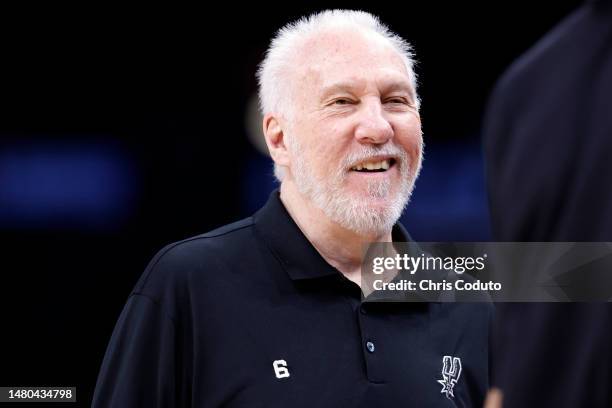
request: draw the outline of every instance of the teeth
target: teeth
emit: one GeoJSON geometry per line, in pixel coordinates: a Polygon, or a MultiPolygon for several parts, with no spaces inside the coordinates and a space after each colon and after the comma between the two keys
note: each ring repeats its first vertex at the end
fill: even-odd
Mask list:
{"type": "Polygon", "coordinates": [[[381,160],[383,161],[374,162],[370,162],[359,164],[353,167],[351,170],[356,170],[358,171],[366,169],[369,170],[381,170],[379,169],[387,170],[389,169],[391,164],[389,160],[381,160]]]}

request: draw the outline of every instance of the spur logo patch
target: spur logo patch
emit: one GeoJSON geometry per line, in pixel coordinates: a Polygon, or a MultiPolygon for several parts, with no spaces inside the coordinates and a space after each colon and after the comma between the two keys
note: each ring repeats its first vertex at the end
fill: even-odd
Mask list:
{"type": "Polygon", "coordinates": [[[443,386],[442,387],[441,393],[445,394],[448,399],[454,397],[454,392],[453,394],[454,387],[460,377],[462,368],[461,363],[461,359],[457,357],[447,356],[443,356],[442,379],[436,381],[443,386]]]}

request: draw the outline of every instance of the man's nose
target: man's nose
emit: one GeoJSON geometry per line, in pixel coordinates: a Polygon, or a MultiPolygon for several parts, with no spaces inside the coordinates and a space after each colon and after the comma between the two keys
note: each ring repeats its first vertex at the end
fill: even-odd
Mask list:
{"type": "Polygon", "coordinates": [[[359,122],[356,129],[355,134],[356,139],[361,143],[379,144],[383,144],[393,137],[394,132],[391,124],[385,117],[381,103],[379,102],[371,102],[362,106],[362,110],[359,117],[359,122]]]}

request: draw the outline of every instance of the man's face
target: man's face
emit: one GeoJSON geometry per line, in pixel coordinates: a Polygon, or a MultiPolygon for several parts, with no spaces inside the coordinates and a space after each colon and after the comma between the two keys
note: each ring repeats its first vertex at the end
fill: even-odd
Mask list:
{"type": "Polygon", "coordinates": [[[412,96],[412,90],[407,70],[399,54],[388,44],[378,37],[349,31],[333,31],[309,40],[302,50],[298,69],[291,80],[295,85],[292,91],[292,110],[287,139],[291,160],[291,174],[299,190],[335,221],[348,228],[361,233],[387,233],[399,217],[410,196],[421,163],[422,145],[420,118],[412,96]]]}

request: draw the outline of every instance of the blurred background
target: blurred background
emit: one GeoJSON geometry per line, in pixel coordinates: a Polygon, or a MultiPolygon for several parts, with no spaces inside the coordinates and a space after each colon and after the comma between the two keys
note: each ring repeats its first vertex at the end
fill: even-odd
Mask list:
{"type": "Polygon", "coordinates": [[[508,65],[581,2],[566,0],[543,4],[522,0],[459,5],[425,2],[395,4],[294,2],[280,6],[261,4],[193,9],[179,7],[127,9],[38,9],[2,13],[0,156],[0,303],[3,317],[0,380],[1,386],[76,386],[81,405],[88,406],[104,352],[117,318],[131,290],[150,258],[163,246],[249,215],[262,205],[275,185],[270,160],[256,147],[260,129],[255,103],[256,85],[254,73],[275,30],[294,18],[325,8],[359,8],[378,14],[391,28],[412,43],[417,54],[424,135],[426,144],[424,168],[403,221],[415,239],[425,241],[481,241],[491,239],[480,134],[483,111],[494,83],[508,65]]]}

